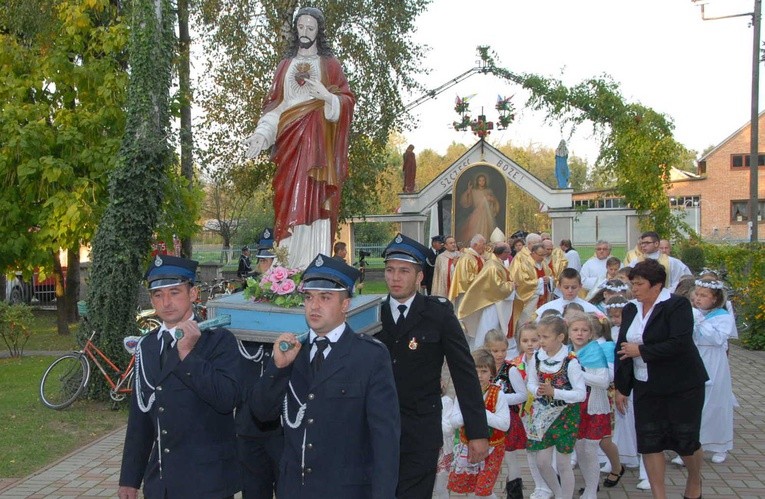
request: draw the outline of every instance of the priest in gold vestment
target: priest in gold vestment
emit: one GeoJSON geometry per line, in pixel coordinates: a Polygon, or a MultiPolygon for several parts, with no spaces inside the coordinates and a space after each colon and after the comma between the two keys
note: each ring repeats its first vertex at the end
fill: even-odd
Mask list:
{"type": "MultiPolygon", "coordinates": [[[[463,323],[471,350],[477,349],[483,346],[485,336],[489,329],[497,329],[507,335],[508,329],[512,314],[514,284],[510,279],[510,274],[503,262],[509,257],[511,250],[509,244],[502,242],[496,244],[492,253],[475,279],[468,289],[460,303],[457,313],[458,317],[463,323]]],[[[516,346],[515,341],[511,339],[512,347],[516,346]]],[[[513,348],[513,353],[517,354],[517,348],[513,348]]]]}
{"type": "Polygon", "coordinates": [[[512,261],[509,270],[511,279],[515,285],[515,299],[513,305],[513,319],[508,334],[509,338],[513,337],[517,327],[529,320],[536,309],[545,303],[549,297],[552,280],[550,267],[544,264],[545,251],[541,243],[541,237],[537,234],[528,234],[527,239],[527,244],[516,256],[512,261]]]}
{"type": "Polygon", "coordinates": [[[448,298],[454,305],[456,310],[458,307],[458,302],[467,290],[483,267],[484,262],[483,255],[485,250],[486,242],[485,238],[480,234],[476,234],[471,240],[470,247],[466,249],[458,260],[456,264],[449,292],[448,298]]]}

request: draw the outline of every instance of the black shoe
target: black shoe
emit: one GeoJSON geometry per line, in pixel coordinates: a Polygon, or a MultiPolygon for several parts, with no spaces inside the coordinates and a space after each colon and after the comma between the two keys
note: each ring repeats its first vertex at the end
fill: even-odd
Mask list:
{"type": "Polygon", "coordinates": [[[622,464],[620,473],[614,473],[612,472],[608,474],[603,483],[603,486],[607,488],[611,488],[616,486],[626,471],[626,468],[622,464]],[[611,477],[616,477],[616,480],[612,479],[611,477]]]}
{"type": "MultiPolygon", "coordinates": [[[[584,494],[585,490],[585,487],[583,487],[579,489],[579,494],[580,496],[584,494]]],[[[597,491],[598,492],[600,491],[600,487],[598,484],[597,491]]]]}
{"type": "Polygon", "coordinates": [[[507,499],[523,499],[523,486],[521,478],[517,478],[513,480],[506,483],[507,499]]]}

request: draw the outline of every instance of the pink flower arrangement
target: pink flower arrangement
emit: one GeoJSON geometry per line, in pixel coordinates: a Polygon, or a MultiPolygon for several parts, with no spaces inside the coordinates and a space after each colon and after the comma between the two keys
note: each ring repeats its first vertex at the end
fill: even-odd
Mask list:
{"type": "Polygon", "coordinates": [[[300,269],[293,269],[282,266],[276,266],[268,270],[258,281],[251,277],[247,279],[247,285],[244,291],[244,298],[258,302],[271,303],[277,306],[288,308],[302,305],[303,301],[302,294],[297,291],[302,277],[300,269]]]}

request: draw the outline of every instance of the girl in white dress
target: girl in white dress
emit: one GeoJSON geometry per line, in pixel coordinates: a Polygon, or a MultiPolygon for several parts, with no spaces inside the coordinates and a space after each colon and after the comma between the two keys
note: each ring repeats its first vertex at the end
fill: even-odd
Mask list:
{"type": "Polygon", "coordinates": [[[735,323],[733,317],[726,309],[726,300],[723,282],[710,277],[704,277],[696,281],[693,297],[694,313],[694,330],[693,337],[710,378],[705,387],[705,398],[702,416],[700,439],[703,451],[713,452],[712,462],[723,463],[733,446],[733,423],[734,401],[730,371],[727,354],[728,341],[734,328],[735,323]]]}

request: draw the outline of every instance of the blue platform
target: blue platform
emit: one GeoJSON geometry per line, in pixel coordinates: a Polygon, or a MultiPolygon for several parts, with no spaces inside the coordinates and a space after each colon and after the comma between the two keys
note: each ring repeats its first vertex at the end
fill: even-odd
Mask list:
{"type": "MultiPolygon", "coordinates": [[[[227,314],[231,316],[231,323],[228,329],[234,333],[237,338],[248,341],[273,342],[281,333],[288,332],[299,334],[308,330],[303,307],[284,308],[265,303],[256,303],[250,300],[245,300],[242,292],[217,297],[207,302],[207,313],[210,320],[220,314],[227,314]]],[[[346,321],[355,332],[372,335],[381,329],[380,304],[383,295],[357,295],[352,298],[346,321]]]]}

